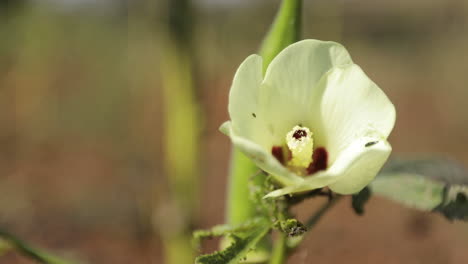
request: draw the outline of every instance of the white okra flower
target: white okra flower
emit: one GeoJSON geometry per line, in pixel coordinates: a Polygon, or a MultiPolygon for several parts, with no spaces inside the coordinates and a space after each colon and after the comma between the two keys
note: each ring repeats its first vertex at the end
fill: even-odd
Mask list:
{"type": "Polygon", "coordinates": [[[263,77],[262,72],[262,58],[257,55],[251,55],[241,64],[236,73],[230,90],[228,111],[231,119],[220,127],[221,131],[229,136],[236,147],[254,161],[257,166],[273,176],[283,187],[268,194],[268,198],[293,193],[307,191],[327,186],[335,192],[342,194],[351,194],[360,191],[373,179],[386,161],[391,151],[391,145],[386,141],[395,123],[395,108],[380,88],[366,76],[359,66],[355,65],[345,48],[338,43],[315,40],[304,40],[289,46],[274,58],[263,77]]]}

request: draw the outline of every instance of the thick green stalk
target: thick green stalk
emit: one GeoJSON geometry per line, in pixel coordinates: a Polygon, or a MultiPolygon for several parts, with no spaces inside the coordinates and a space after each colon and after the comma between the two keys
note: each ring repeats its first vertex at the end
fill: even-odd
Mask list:
{"type": "MultiPolygon", "coordinates": [[[[265,174],[258,174],[259,170],[253,162],[241,152],[237,149],[233,149],[232,153],[230,173],[226,215],[227,217],[227,222],[229,225],[236,226],[244,223],[248,220],[258,217],[256,209],[256,206],[250,197],[249,184],[261,184],[265,179],[265,174]]],[[[263,261],[267,259],[270,246],[269,240],[264,239],[256,245],[256,250],[249,253],[247,257],[250,261],[258,260],[263,261]]],[[[227,243],[226,239],[222,244],[227,243]]]]}
{"type": "MultiPolygon", "coordinates": [[[[229,190],[227,220],[229,224],[239,224],[256,216],[255,206],[249,198],[249,192],[248,185],[251,178],[258,170],[254,163],[238,150],[234,149],[232,155],[229,185],[229,190]]],[[[299,40],[300,36],[302,0],[284,0],[273,23],[260,48],[260,54],[263,58],[263,72],[265,72],[269,64],[277,54],[287,46],[299,40]]],[[[274,246],[275,250],[273,258],[278,261],[272,263],[278,264],[283,263],[285,259],[286,239],[279,239],[274,246]]],[[[262,181],[266,178],[262,177],[255,177],[255,181],[262,181]]],[[[259,247],[260,248],[265,248],[266,243],[259,247]]]]}
{"type": "MultiPolygon", "coordinates": [[[[259,170],[253,162],[241,152],[237,149],[233,149],[232,153],[228,195],[227,214],[227,223],[230,225],[238,225],[256,216],[255,207],[249,196],[249,182],[258,171],[259,170]]],[[[258,177],[263,179],[263,175],[258,177]]]]}
{"type": "Polygon", "coordinates": [[[264,73],[268,66],[275,56],[284,49],[284,48],[300,39],[302,20],[302,0],[283,0],[282,4],[278,12],[274,22],[263,42],[260,49],[260,54],[263,58],[264,73]]]}

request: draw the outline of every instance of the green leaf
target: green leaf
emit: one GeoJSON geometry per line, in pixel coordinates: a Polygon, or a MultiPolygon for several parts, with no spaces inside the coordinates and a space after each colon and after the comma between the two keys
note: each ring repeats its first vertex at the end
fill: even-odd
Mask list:
{"type": "Polygon", "coordinates": [[[468,220],[468,174],[464,167],[458,163],[447,159],[441,159],[431,158],[429,159],[394,159],[388,162],[374,181],[369,186],[372,192],[410,207],[425,211],[435,211],[440,213],[450,220],[468,220]]]}
{"type": "Polygon", "coordinates": [[[354,210],[358,215],[362,215],[364,212],[364,206],[367,202],[369,199],[371,195],[371,192],[369,188],[367,187],[366,187],[357,194],[353,195],[352,198],[352,206],[354,210]]]}
{"type": "Polygon", "coordinates": [[[211,254],[203,255],[198,257],[195,261],[196,264],[236,264],[245,259],[247,254],[252,250],[254,250],[256,246],[265,235],[270,231],[271,227],[270,225],[263,225],[244,237],[241,237],[237,235],[230,235],[233,241],[230,246],[223,250],[215,252],[211,254]]]}

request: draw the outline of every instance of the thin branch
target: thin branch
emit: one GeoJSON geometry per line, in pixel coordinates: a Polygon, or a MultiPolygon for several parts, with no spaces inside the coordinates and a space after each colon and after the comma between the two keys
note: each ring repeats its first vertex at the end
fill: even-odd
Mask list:
{"type": "Polygon", "coordinates": [[[343,196],[339,195],[336,196],[332,198],[317,211],[316,212],[313,216],[309,218],[305,224],[308,230],[312,229],[315,225],[325,213],[337,203],[343,196]]]}
{"type": "MultiPolygon", "coordinates": [[[[314,227],[327,211],[333,207],[343,196],[339,195],[336,195],[330,199],[309,218],[305,223],[305,228],[306,226],[308,233],[314,227]]],[[[299,237],[293,237],[289,239],[288,243],[288,247],[290,251],[295,250],[293,249],[297,248],[304,238],[307,233],[299,237]]]]}
{"type": "Polygon", "coordinates": [[[17,238],[11,234],[5,231],[0,230],[0,238],[4,239],[8,243],[22,255],[43,264],[71,264],[71,263],[38,249],[32,247],[23,241],[17,238]]]}

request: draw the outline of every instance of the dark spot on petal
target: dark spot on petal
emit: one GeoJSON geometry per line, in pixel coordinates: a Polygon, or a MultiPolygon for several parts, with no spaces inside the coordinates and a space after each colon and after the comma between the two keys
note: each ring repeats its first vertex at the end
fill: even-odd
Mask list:
{"type": "Polygon", "coordinates": [[[256,118],[256,114],[254,113],[252,113],[252,115],[255,119],[256,118]]]}
{"type": "Polygon", "coordinates": [[[286,163],[285,162],[283,151],[282,147],[280,146],[273,146],[271,152],[274,157],[282,164],[286,163]]]}
{"type": "Polygon", "coordinates": [[[293,137],[297,140],[302,139],[300,138],[305,137],[307,136],[307,132],[305,130],[299,129],[295,131],[293,135],[293,137]]]}
{"type": "Polygon", "coordinates": [[[366,142],[365,147],[369,147],[374,145],[378,143],[380,141],[372,141],[367,143],[366,142]]]}
{"type": "Polygon", "coordinates": [[[325,170],[327,167],[328,157],[328,153],[324,147],[320,147],[316,149],[315,149],[312,156],[313,160],[307,169],[307,174],[312,174],[322,170],[325,170]]]}

